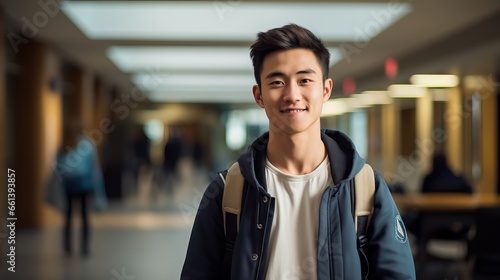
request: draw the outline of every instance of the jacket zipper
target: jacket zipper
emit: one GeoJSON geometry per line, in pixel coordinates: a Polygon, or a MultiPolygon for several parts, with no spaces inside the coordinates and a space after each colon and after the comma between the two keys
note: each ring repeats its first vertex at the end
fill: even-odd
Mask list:
{"type": "MultiPolygon", "coordinates": [[[[266,214],[266,218],[263,235],[262,245],[260,251],[260,257],[257,269],[257,273],[255,277],[256,280],[258,280],[259,275],[263,257],[263,253],[266,235],[267,234],[267,230],[269,217],[269,211],[272,201],[272,197],[268,202],[266,214]]],[[[259,208],[260,210],[260,207],[259,208]]]]}
{"type": "Polygon", "coordinates": [[[331,247],[331,226],[330,219],[331,205],[332,189],[330,186],[330,190],[328,195],[327,204],[327,212],[328,210],[327,217],[327,228],[328,232],[327,234],[328,240],[327,245],[328,243],[328,251],[327,249],[328,257],[328,262],[330,278],[333,276],[333,272],[332,269],[333,269],[331,261],[331,254],[332,256],[331,247]]]}

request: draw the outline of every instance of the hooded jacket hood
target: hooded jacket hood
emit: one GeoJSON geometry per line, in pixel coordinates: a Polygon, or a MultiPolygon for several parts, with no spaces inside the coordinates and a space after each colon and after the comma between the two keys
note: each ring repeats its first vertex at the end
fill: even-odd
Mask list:
{"type": "MultiPolygon", "coordinates": [[[[339,131],[323,129],[321,132],[321,138],[326,148],[329,158],[334,160],[330,160],[331,173],[334,184],[336,185],[345,180],[351,180],[361,169],[364,165],[365,161],[357,152],[353,142],[343,133],[339,131]]],[[[241,155],[238,159],[241,171],[247,181],[254,182],[257,187],[267,190],[265,179],[265,166],[267,145],[269,140],[269,133],[266,132],[252,143],[248,148],[246,152],[241,155]]]]}

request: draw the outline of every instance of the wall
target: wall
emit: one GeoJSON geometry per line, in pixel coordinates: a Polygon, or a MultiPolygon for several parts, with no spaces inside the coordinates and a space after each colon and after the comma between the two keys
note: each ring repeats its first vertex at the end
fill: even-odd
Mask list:
{"type": "Polygon", "coordinates": [[[43,199],[43,192],[49,174],[51,170],[51,163],[60,141],[61,111],[61,87],[56,83],[50,82],[60,80],[60,59],[46,44],[32,41],[22,47],[17,55],[19,65],[21,70],[15,83],[14,106],[14,167],[16,168],[18,189],[17,204],[18,225],[22,227],[40,227],[52,220],[53,216],[43,199]]]}

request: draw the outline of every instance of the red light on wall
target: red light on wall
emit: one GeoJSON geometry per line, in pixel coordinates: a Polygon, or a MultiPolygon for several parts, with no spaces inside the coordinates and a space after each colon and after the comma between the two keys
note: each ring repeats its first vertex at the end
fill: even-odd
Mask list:
{"type": "Polygon", "coordinates": [[[390,57],[386,59],[385,64],[385,73],[388,78],[393,78],[397,75],[398,69],[398,65],[397,61],[393,58],[390,57]]]}
{"type": "Polygon", "coordinates": [[[350,78],[347,78],[343,80],[343,82],[342,87],[344,95],[349,96],[354,93],[356,89],[356,85],[354,79],[350,78]]]}

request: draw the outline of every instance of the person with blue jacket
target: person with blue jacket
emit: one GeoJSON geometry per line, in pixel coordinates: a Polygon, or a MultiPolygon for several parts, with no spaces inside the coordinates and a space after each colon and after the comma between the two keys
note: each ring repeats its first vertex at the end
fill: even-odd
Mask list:
{"type": "Polygon", "coordinates": [[[201,201],[194,223],[180,279],[415,279],[415,271],[413,259],[405,228],[387,185],[379,174],[375,173],[376,186],[373,209],[366,235],[365,259],[358,253],[357,236],[352,212],[353,204],[350,187],[354,177],[361,169],[365,162],[357,152],[351,140],[341,132],[321,129],[320,119],[323,103],[330,99],[333,83],[329,76],[329,53],[320,39],[308,30],[295,24],[291,24],[259,33],[256,41],[250,48],[257,85],[253,86],[253,94],[255,101],[265,112],[269,120],[269,131],[254,141],[238,159],[241,172],[245,179],[239,228],[234,244],[228,244],[225,237],[223,214],[221,207],[224,184],[222,178],[216,178],[208,186],[201,201]]]}
{"type": "Polygon", "coordinates": [[[97,149],[92,140],[86,137],[83,133],[84,129],[80,120],[76,119],[70,119],[65,122],[63,129],[63,137],[61,146],[52,165],[53,171],[46,186],[44,197],[46,201],[64,214],[63,244],[63,248],[66,255],[70,256],[72,252],[73,220],[73,213],[75,204],[79,204],[80,209],[81,223],[80,247],[82,256],[89,256],[90,252],[90,233],[91,229],[89,213],[90,206],[93,202],[95,210],[102,211],[107,207],[108,201],[105,190],[104,181],[97,153],[97,149]]]}

